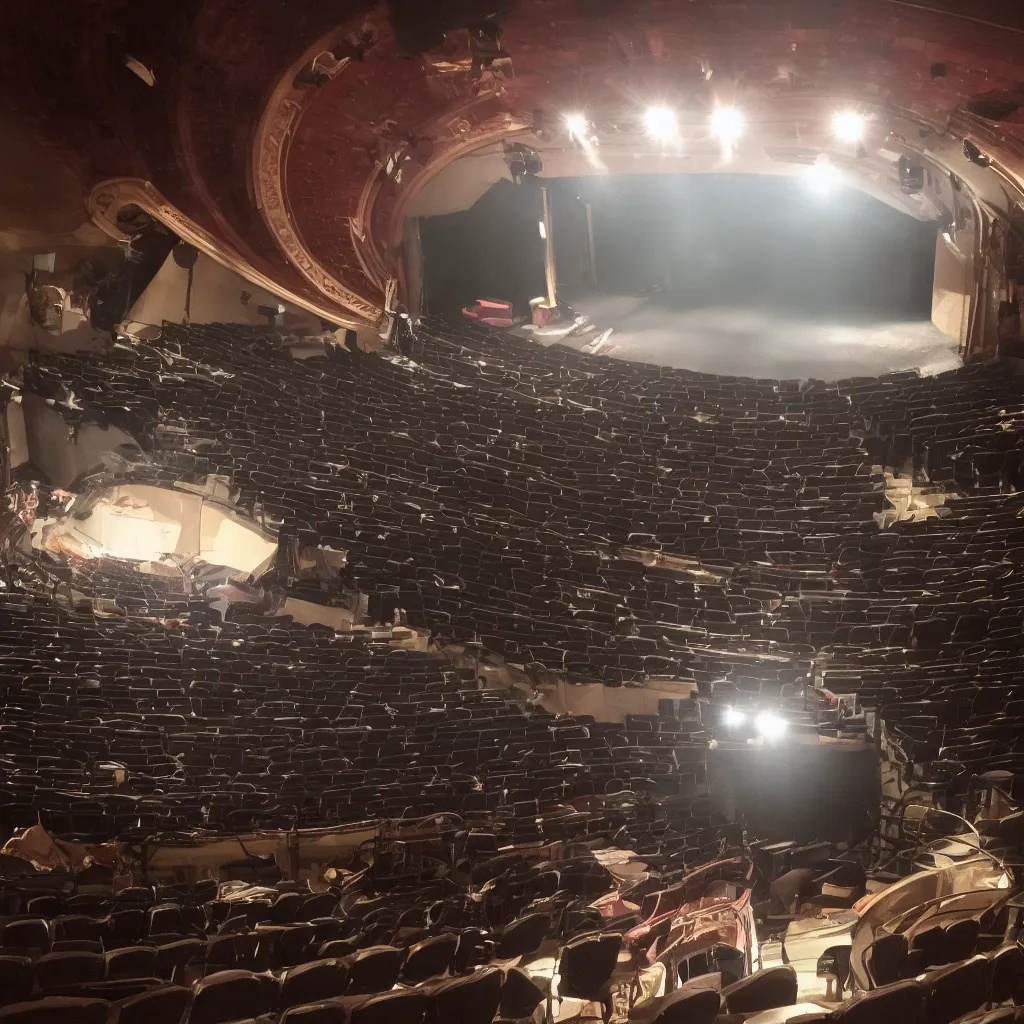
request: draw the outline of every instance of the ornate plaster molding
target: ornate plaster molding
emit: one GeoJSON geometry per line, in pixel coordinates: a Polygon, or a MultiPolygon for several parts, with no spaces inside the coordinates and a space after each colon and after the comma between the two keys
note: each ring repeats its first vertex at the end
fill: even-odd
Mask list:
{"type": "Polygon", "coordinates": [[[419,193],[432,178],[456,160],[478,149],[487,147],[497,141],[532,131],[532,122],[527,118],[510,113],[502,113],[474,126],[467,121],[464,129],[459,129],[459,136],[451,140],[440,155],[435,151],[434,157],[409,182],[391,213],[388,235],[389,244],[393,247],[401,243],[407,211],[419,193]]]}
{"type": "MultiPolygon", "coordinates": [[[[308,249],[295,224],[288,206],[284,183],[284,168],[288,142],[304,110],[305,102],[316,92],[294,86],[297,75],[328,48],[327,42],[342,35],[340,29],[324,39],[319,40],[279,78],[263,110],[254,139],[252,169],[257,204],[270,231],[287,258],[312,285],[332,300],[367,322],[378,323],[385,313],[382,305],[359,294],[328,272],[308,249]]],[[[343,59],[328,73],[332,78],[343,71],[349,61],[343,59]]],[[[359,254],[358,237],[353,233],[353,242],[359,254]]]]}
{"type": "Polygon", "coordinates": [[[93,221],[109,236],[119,241],[127,241],[127,236],[117,227],[117,213],[125,206],[134,205],[165,225],[180,237],[228,269],[283,299],[324,319],[342,326],[354,328],[365,326],[365,322],[341,314],[337,306],[315,302],[286,288],[255,268],[246,260],[223,245],[220,241],[170,203],[150,182],[135,178],[117,178],[98,183],[87,198],[87,207],[93,221]]]}

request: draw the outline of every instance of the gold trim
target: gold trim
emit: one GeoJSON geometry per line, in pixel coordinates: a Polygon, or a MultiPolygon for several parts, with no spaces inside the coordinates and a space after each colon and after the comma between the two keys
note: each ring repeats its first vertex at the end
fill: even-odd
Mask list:
{"type": "Polygon", "coordinates": [[[171,229],[174,233],[228,269],[285,300],[339,326],[354,328],[367,326],[365,322],[340,315],[335,307],[321,305],[285,288],[255,268],[170,203],[150,182],[137,178],[117,178],[98,183],[89,195],[86,205],[94,223],[116,241],[127,241],[128,237],[116,225],[117,212],[128,204],[135,205],[171,229]]]}
{"type": "MultiPolygon", "coordinates": [[[[358,294],[327,271],[307,247],[294,223],[288,206],[283,177],[287,145],[304,109],[303,101],[317,94],[315,89],[294,87],[294,81],[299,72],[327,48],[324,41],[338,38],[343,33],[338,29],[317,41],[302,57],[282,74],[273,89],[261,115],[253,145],[252,171],[257,205],[273,237],[288,259],[313,286],[369,323],[378,323],[385,313],[382,306],[358,294]]],[[[349,227],[356,253],[360,257],[351,217],[349,227]]],[[[341,62],[334,75],[342,72],[348,62],[341,62]]]]}
{"type": "Polygon", "coordinates": [[[392,210],[389,225],[389,243],[393,246],[400,244],[404,228],[404,222],[408,209],[427,183],[442,170],[461,157],[477,149],[486,147],[501,139],[530,132],[533,125],[509,112],[501,112],[474,126],[470,126],[467,137],[452,140],[452,144],[438,156],[436,152],[430,161],[410,181],[392,210]],[[499,119],[501,124],[479,130],[480,126],[499,119]],[[479,131],[473,135],[474,128],[479,131]]]}

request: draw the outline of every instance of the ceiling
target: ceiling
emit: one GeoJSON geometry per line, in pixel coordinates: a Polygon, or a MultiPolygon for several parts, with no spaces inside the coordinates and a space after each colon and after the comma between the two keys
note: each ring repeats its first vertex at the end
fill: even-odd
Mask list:
{"type": "Polygon", "coordinates": [[[442,49],[416,58],[400,54],[385,5],[319,0],[288,6],[273,0],[131,0],[81,0],[73,5],[33,5],[0,46],[15,114],[92,189],[94,216],[113,234],[124,202],[147,208],[215,258],[332,321],[357,325],[377,322],[389,296],[401,291],[404,218],[465,208],[501,175],[500,145],[513,137],[541,151],[547,174],[652,170],[799,172],[817,152],[828,151],[858,185],[917,216],[937,216],[938,195],[907,201],[895,184],[895,162],[901,153],[917,153],[931,167],[953,171],[994,215],[1014,216],[1024,169],[1024,109],[1012,109],[1019,82],[1024,82],[1024,12],[1014,0],[974,0],[968,17],[958,0],[808,0],[755,3],[661,0],[519,0],[501,22],[511,67],[474,69],[468,32],[453,31],[442,49]],[[702,126],[715,102],[736,103],[747,113],[748,131],[728,163],[702,126]],[[638,127],[643,110],[651,101],[673,105],[689,125],[678,153],[654,145],[638,127]],[[832,113],[851,104],[872,116],[866,155],[837,152],[829,130],[832,113]],[[595,163],[564,132],[563,114],[585,110],[599,142],[595,163]],[[993,163],[982,169],[963,156],[963,138],[971,138],[993,163]],[[130,55],[154,72],[152,87],[124,66],[130,55]]]}

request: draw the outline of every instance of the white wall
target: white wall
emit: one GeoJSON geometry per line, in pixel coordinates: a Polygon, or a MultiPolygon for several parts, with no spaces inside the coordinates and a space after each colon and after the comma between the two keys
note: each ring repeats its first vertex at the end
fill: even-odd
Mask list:
{"type": "Polygon", "coordinates": [[[936,241],[935,273],[932,304],[932,323],[941,331],[961,344],[966,344],[971,309],[973,282],[973,261],[944,239],[940,231],[936,241]]]}
{"type": "Polygon", "coordinates": [[[562,681],[557,683],[553,692],[545,692],[542,704],[548,711],[578,715],[591,715],[598,721],[623,723],[627,714],[657,714],[659,699],[686,700],[697,689],[693,683],[651,680],[641,687],[609,687],[601,683],[577,685],[562,681]]]}

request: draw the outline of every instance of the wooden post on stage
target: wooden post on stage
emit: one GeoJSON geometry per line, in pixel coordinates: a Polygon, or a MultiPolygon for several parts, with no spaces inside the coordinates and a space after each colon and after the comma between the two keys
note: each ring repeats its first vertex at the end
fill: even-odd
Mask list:
{"type": "Polygon", "coordinates": [[[547,187],[542,187],[543,222],[545,235],[545,271],[547,295],[547,306],[553,311],[557,303],[556,288],[556,273],[549,197],[547,187]]]}
{"type": "Polygon", "coordinates": [[[588,269],[591,285],[596,288],[597,282],[596,252],[595,246],[593,216],[592,207],[590,203],[586,203],[586,210],[587,229],[588,245],[588,269]]]}

